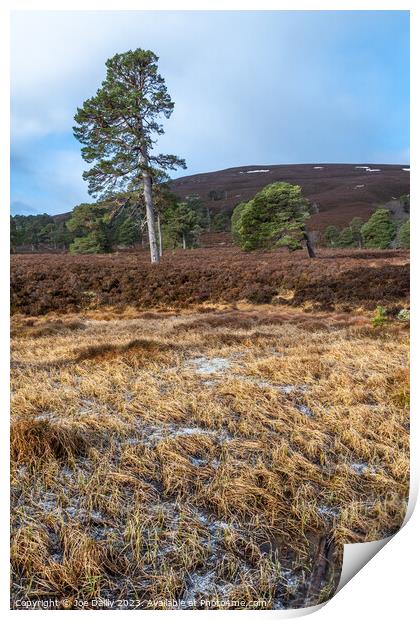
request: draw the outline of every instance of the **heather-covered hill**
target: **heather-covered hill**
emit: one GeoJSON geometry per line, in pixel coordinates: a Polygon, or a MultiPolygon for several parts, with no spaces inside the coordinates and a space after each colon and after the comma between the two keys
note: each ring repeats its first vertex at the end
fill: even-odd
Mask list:
{"type": "Polygon", "coordinates": [[[277,181],[283,181],[300,185],[305,196],[318,207],[319,212],[311,218],[311,229],[322,230],[328,225],[333,224],[341,227],[347,225],[353,217],[359,216],[366,220],[377,206],[409,192],[409,167],[403,165],[361,164],[328,164],[279,165],[259,165],[238,167],[212,172],[181,177],[170,182],[171,189],[182,198],[188,195],[198,194],[210,211],[231,213],[234,207],[240,202],[249,200],[264,186],[277,181]]]}

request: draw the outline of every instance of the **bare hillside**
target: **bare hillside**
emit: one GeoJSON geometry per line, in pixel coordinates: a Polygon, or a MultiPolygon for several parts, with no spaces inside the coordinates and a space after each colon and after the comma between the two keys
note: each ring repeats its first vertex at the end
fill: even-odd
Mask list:
{"type": "Polygon", "coordinates": [[[293,165],[259,165],[239,167],[212,172],[181,177],[170,182],[172,190],[182,198],[191,194],[198,194],[211,211],[231,213],[234,207],[240,202],[248,200],[264,186],[277,181],[284,181],[300,185],[305,196],[313,203],[317,204],[319,212],[311,218],[311,228],[321,230],[330,224],[345,226],[355,215],[367,219],[376,206],[387,202],[409,192],[409,167],[402,165],[361,164],[315,164],[293,165]]]}

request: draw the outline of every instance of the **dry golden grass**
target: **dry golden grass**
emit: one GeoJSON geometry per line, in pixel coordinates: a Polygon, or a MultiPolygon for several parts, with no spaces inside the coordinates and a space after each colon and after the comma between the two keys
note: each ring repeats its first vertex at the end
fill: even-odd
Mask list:
{"type": "Polygon", "coordinates": [[[84,600],[89,607],[95,597],[128,601],[128,607],[167,608],[182,600],[185,606],[285,608],[313,604],[331,596],[340,574],[342,543],[375,540],[396,531],[403,521],[408,493],[408,331],[396,322],[375,330],[363,313],[351,315],[306,314],[298,310],[279,311],[276,307],[239,305],[234,308],[207,306],[179,314],[97,311],[67,317],[13,318],[12,401],[12,602],[57,597],[60,606],[75,608],[84,600]]]}

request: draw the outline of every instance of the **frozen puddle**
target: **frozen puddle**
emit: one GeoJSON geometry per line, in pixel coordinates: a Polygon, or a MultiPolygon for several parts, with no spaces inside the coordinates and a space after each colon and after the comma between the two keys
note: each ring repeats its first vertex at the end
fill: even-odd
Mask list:
{"type": "Polygon", "coordinates": [[[254,377],[250,377],[242,375],[237,375],[236,377],[245,382],[251,383],[256,385],[261,388],[273,389],[287,395],[298,392],[303,393],[307,390],[308,386],[304,385],[282,384],[276,384],[264,379],[259,379],[254,377]]]}
{"type": "Polygon", "coordinates": [[[212,609],[211,601],[227,599],[229,590],[233,587],[229,584],[221,584],[217,583],[217,577],[215,569],[202,574],[196,574],[189,575],[189,585],[183,596],[184,605],[188,608],[198,608],[207,607],[212,609]]]}
{"type": "Polygon", "coordinates": [[[146,425],[138,429],[141,434],[141,438],[130,439],[124,439],[122,443],[128,443],[132,445],[141,444],[150,447],[155,447],[159,442],[180,437],[200,435],[206,435],[215,438],[219,443],[232,440],[233,436],[223,429],[209,429],[197,426],[193,427],[172,425],[152,426],[146,425]]]}
{"type": "Polygon", "coordinates": [[[219,384],[221,382],[215,379],[208,379],[203,381],[203,384],[209,387],[213,387],[219,384]]]}
{"type": "Polygon", "coordinates": [[[303,404],[297,404],[296,407],[300,413],[302,413],[308,417],[314,417],[314,414],[310,408],[303,404]]]}
{"type": "Polygon", "coordinates": [[[200,374],[210,374],[222,372],[230,368],[231,364],[227,358],[218,357],[212,358],[200,357],[195,358],[191,358],[190,362],[195,368],[196,372],[200,374]]]}
{"type": "Polygon", "coordinates": [[[365,474],[366,473],[371,474],[375,474],[376,473],[376,469],[368,464],[364,462],[353,462],[355,463],[350,463],[350,467],[356,474],[361,475],[365,474]]]}
{"type": "Polygon", "coordinates": [[[329,519],[333,519],[339,516],[340,511],[339,510],[339,509],[334,507],[322,504],[318,506],[317,511],[318,515],[325,518],[329,519]]]}
{"type": "Polygon", "coordinates": [[[191,457],[190,460],[190,461],[193,465],[197,467],[201,467],[207,465],[208,461],[205,459],[195,457],[191,457]]]}
{"type": "Polygon", "coordinates": [[[62,422],[62,419],[58,415],[53,412],[49,412],[47,411],[40,414],[39,414],[32,419],[37,422],[62,422]]]}

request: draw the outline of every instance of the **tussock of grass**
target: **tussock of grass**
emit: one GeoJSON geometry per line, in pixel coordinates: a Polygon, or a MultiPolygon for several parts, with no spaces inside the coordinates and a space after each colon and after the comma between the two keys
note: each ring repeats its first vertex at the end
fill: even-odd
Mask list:
{"type": "Polygon", "coordinates": [[[43,459],[54,458],[58,460],[67,460],[77,458],[85,455],[89,446],[89,435],[86,429],[79,428],[65,423],[52,423],[47,420],[18,419],[11,422],[11,458],[16,463],[25,463],[38,464],[43,459]]]}
{"type": "Polygon", "coordinates": [[[105,343],[97,345],[92,345],[81,350],[76,357],[76,361],[109,359],[126,354],[136,354],[143,353],[148,359],[154,354],[161,352],[170,350],[174,347],[167,343],[162,343],[154,340],[140,339],[134,339],[123,345],[113,345],[105,343]]]}

